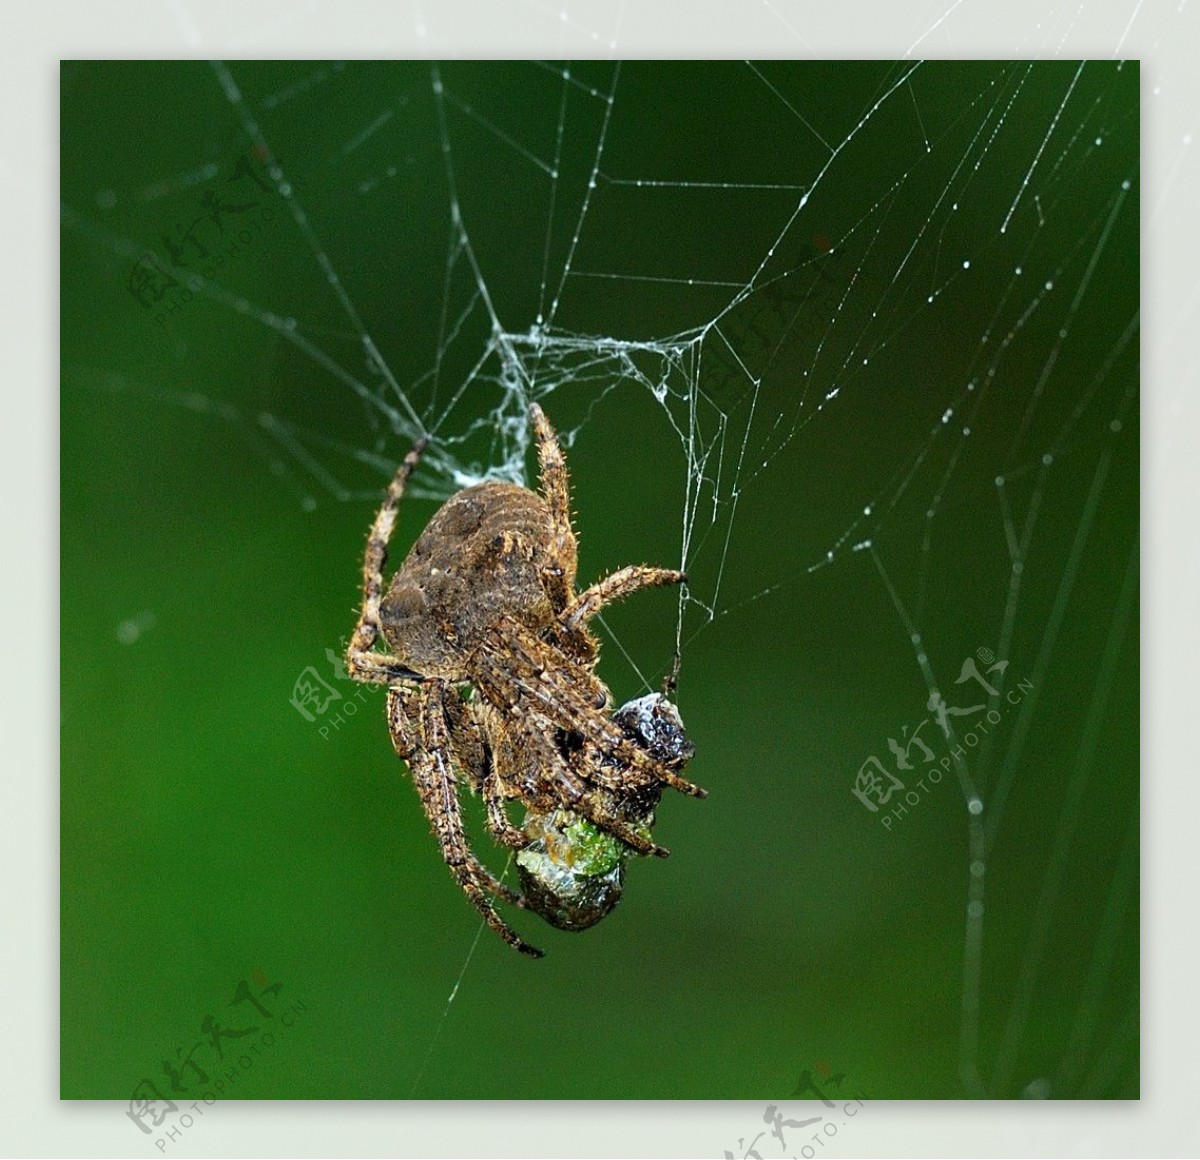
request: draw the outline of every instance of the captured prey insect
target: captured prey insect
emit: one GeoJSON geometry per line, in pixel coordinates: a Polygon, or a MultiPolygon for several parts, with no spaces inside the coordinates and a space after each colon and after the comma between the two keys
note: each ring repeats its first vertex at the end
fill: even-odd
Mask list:
{"type": "MultiPolygon", "coordinates": [[[[583,930],[595,924],[614,908],[623,894],[625,865],[632,851],[629,846],[566,807],[558,807],[548,814],[529,811],[522,829],[533,841],[516,855],[519,877],[526,904],[552,925],[565,930],[583,930]]],[[[612,714],[629,739],[678,774],[694,754],[694,747],[687,737],[676,707],[660,694],[650,694],[629,702],[612,714]]],[[[649,837],[661,795],[661,782],[611,798],[613,813],[649,837]]]]}
{"type": "Polygon", "coordinates": [[[426,445],[420,440],[400,464],[370,530],[363,565],[363,607],[347,653],[348,672],[358,680],[387,685],[387,721],[396,753],[406,762],[450,872],[492,929],[521,953],[541,956],[497,914],[492,896],[532,910],[567,930],[590,926],[615,906],[627,851],[660,856],[669,853],[651,839],[654,811],[665,786],[699,798],[707,794],[679,773],[692,752],[674,707],[664,700],[611,712],[609,691],[595,673],[599,645],[587,624],[604,606],[642,588],[684,583],[683,572],[647,566],[625,566],[577,594],[577,546],[570,516],[568,472],[556,435],[536,403],[529,409],[539,457],[540,491],[496,480],[456,493],[436,512],[385,589],[383,573],[403,491],[426,445]],[[480,861],[467,840],[458,792],[462,785],[483,796],[488,831],[499,843],[517,851],[525,896],[508,887],[480,861]],[[513,824],[505,808],[514,799],[528,809],[524,829],[513,824]]]}

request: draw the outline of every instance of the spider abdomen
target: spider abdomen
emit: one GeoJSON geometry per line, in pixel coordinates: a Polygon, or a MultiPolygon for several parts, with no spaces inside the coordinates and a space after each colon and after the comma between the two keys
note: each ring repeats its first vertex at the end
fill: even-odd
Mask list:
{"type": "MultiPolygon", "coordinates": [[[[555,614],[543,580],[549,571],[566,570],[560,546],[551,541],[553,522],[547,502],[538,494],[512,483],[485,482],[455,494],[436,512],[392,580],[380,608],[381,629],[393,653],[417,673],[453,680],[469,679],[466,662],[489,630],[509,616],[537,633],[552,623],[555,614]]],[[[570,547],[569,572],[574,572],[574,543],[570,547]]]]}

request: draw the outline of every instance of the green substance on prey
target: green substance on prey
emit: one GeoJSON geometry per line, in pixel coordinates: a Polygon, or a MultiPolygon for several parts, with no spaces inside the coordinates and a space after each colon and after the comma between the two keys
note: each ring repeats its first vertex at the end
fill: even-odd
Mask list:
{"type": "Polygon", "coordinates": [[[566,930],[583,930],[593,925],[610,912],[623,893],[625,863],[633,851],[622,842],[569,810],[557,809],[548,814],[531,814],[526,820],[526,832],[535,839],[516,856],[523,892],[533,908],[554,926],[566,930]]]}

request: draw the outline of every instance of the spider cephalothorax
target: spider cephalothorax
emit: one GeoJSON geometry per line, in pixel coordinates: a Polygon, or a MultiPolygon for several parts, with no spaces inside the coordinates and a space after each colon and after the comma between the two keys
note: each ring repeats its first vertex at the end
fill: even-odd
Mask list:
{"type": "Polygon", "coordinates": [[[528,902],[498,880],[474,854],[466,839],[457,791],[462,783],[484,796],[488,829],[503,845],[522,850],[532,839],[507,818],[504,802],[519,799],[534,816],[551,817],[565,810],[642,854],[666,855],[630,803],[655,798],[664,785],[701,797],[704,792],[678,775],[683,763],[665,759],[612,717],[607,689],[594,672],[598,649],[587,623],[604,605],[644,587],[684,582],[679,571],[639,566],[625,567],[576,595],[576,542],[570,520],[567,470],[556,436],[536,403],[530,411],[538,446],[541,492],[502,482],[481,483],[452,496],[435,514],[384,592],[383,569],[400,499],[425,445],[419,441],[399,467],[369,534],[363,569],[363,609],[347,653],[348,670],[356,679],[388,685],[387,718],[396,751],[406,762],[451,872],[492,929],[518,950],[540,956],[497,915],[488,893],[540,910],[554,904],[528,902]]]}

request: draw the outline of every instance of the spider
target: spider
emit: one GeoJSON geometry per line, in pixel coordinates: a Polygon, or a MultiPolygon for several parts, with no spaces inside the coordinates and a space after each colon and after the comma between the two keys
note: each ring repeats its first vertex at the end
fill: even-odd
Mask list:
{"type": "Polygon", "coordinates": [[[518,799],[536,816],[566,809],[642,854],[667,855],[623,802],[668,786],[699,798],[707,793],[678,774],[679,761],[664,761],[629,737],[608,711],[610,694],[595,672],[599,646],[587,623],[604,606],[642,588],[684,583],[683,572],[645,566],[624,567],[576,594],[577,547],[569,510],[569,477],[558,439],[539,405],[529,409],[538,451],[540,493],[508,482],[485,482],[456,493],[435,513],[384,592],[383,571],[401,497],[428,441],[419,440],[399,466],[369,532],[363,564],[363,604],[347,653],[347,670],[356,680],[387,685],[386,716],[395,752],[406,763],[451,874],[492,930],[522,954],[542,956],[498,915],[489,894],[527,908],[537,907],[501,882],[474,854],[465,833],[458,789],[463,784],[483,797],[487,829],[500,844],[521,851],[532,839],[508,819],[505,802],[518,799]]]}

